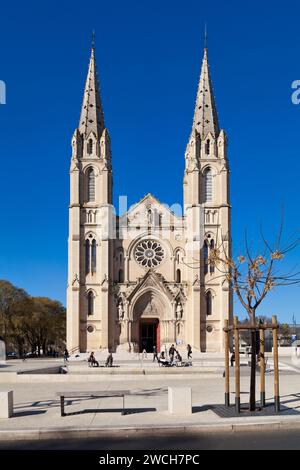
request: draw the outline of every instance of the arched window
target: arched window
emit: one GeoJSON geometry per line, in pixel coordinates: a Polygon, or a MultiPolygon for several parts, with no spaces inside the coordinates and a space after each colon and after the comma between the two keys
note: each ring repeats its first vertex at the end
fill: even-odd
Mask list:
{"type": "Polygon", "coordinates": [[[159,228],[163,227],[162,226],[162,222],[163,218],[162,214],[159,214],[158,218],[159,222],[159,228]]]}
{"type": "Polygon", "coordinates": [[[177,269],[176,274],[176,283],[181,283],[181,270],[179,269],[177,269]]]}
{"type": "Polygon", "coordinates": [[[92,242],[92,246],[91,248],[92,254],[91,261],[92,273],[94,273],[96,272],[97,256],[97,246],[95,238],[92,242]]]}
{"type": "Polygon", "coordinates": [[[208,155],[210,154],[210,140],[208,139],[205,145],[205,154],[208,155]]]}
{"type": "Polygon", "coordinates": [[[88,172],[88,201],[91,202],[95,201],[95,174],[93,169],[90,169],[88,172]]]}
{"type": "Polygon", "coordinates": [[[206,294],[206,314],[207,316],[211,316],[213,312],[212,311],[212,294],[209,290],[206,294]]]}
{"type": "Polygon", "coordinates": [[[205,240],[204,243],[203,250],[204,268],[204,274],[206,274],[208,273],[208,269],[209,253],[209,249],[207,240],[205,240]]]}
{"type": "Polygon", "coordinates": [[[89,240],[86,240],[85,245],[85,271],[87,275],[90,271],[90,244],[89,240]]]}
{"type": "Polygon", "coordinates": [[[124,283],[124,272],[121,268],[119,271],[118,278],[118,282],[120,283],[124,283]]]}
{"type": "MultiPolygon", "coordinates": [[[[210,272],[212,275],[215,271],[215,266],[214,262],[211,262],[210,265],[210,272]]],[[[213,241],[212,239],[210,245],[212,251],[215,247],[215,244],[214,239],[213,241]]]]}
{"type": "Polygon", "coordinates": [[[94,296],[92,292],[89,292],[88,295],[88,316],[92,316],[94,313],[94,296]]]}
{"type": "Polygon", "coordinates": [[[90,156],[93,152],[93,143],[92,139],[89,139],[88,143],[87,144],[87,152],[90,156]]]}
{"type": "Polygon", "coordinates": [[[212,171],[209,167],[205,172],[204,176],[205,182],[205,202],[212,202],[213,198],[213,176],[212,171]]]}

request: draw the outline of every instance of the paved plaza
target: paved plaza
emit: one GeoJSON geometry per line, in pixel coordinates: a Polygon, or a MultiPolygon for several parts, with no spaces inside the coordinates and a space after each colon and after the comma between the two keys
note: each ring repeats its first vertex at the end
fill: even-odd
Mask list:
{"type": "MultiPolygon", "coordinates": [[[[53,360],[37,361],[33,360],[9,362],[7,366],[0,369],[0,391],[14,390],[14,414],[12,418],[0,420],[0,440],[32,439],[86,436],[103,432],[126,432],[127,434],[145,431],[152,434],[164,429],[182,434],[191,430],[211,432],[233,431],[237,428],[246,430],[257,429],[257,425],[268,426],[267,430],[300,428],[300,378],[299,371],[288,358],[280,361],[281,375],[281,392],[283,411],[278,415],[264,417],[220,418],[210,407],[217,404],[224,404],[224,380],[220,371],[222,367],[221,357],[207,362],[211,372],[206,374],[203,366],[192,366],[190,372],[173,375],[166,370],[154,375],[150,373],[152,367],[159,368],[152,364],[150,359],[146,360],[142,366],[149,371],[145,376],[123,375],[128,365],[120,362],[117,374],[103,376],[102,369],[93,370],[89,376],[81,375],[80,370],[88,369],[87,364],[80,362],[68,365],[70,369],[74,367],[76,372],[65,374],[35,374],[30,372],[35,370],[51,368],[63,365],[61,360],[53,360]],[[64,391],[110,391],[121,390],[130,390],[131,394],[125,398],[126,416],[121,416],[122,398],[104,398],[98,399],[86,398],[66,399],[67,416],[62,418],[60,414],[60,404],[55,392],[64,391]],[[189,416],[177,416],[168,414],[168,386],[190,386],[192,390],[193,413],[189,416]],[[22,379],[35,377],[31,382],[3,382],[6,372],[12,370],[24,373],[18,376],[22,379]],[[93,381],[85,380],[92,375],[93,381]],[[75,381],[69,381],[71,375],[75,381]],[[217,364],[212,368],[211,363],[217,364]]],[[[245,365],[241,369],[241,397],[243,403],[247,403],[249,386],[249,368],[245,365]]],[[[266,394],[269,403],[273,400],[273,374],[270,366],[270,372],[266,374],[266,394]]],[[[234,402],[234,378],[232,369],[231,382],[231,401],[234,402]]],[[[132,363],[131,367],[135,366],[138,371],[138,363],[132,363]]]]}

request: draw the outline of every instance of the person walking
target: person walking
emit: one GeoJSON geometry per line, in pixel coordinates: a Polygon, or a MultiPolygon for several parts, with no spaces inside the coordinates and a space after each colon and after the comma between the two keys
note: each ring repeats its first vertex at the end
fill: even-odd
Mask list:
{"type": "Polygon", "coordinates": [[[110,353],[107,358],[105,365],[105,367],[113,367],[113,357],[112,353],[110,353]]]}
{"type": "Polygon", "coordinates": [[[65,349],[64,352],[64,362],[69,362],[69,357],[70,357],[69,353],[67,349],[65,349]]]}
{"type": "Polygon", "coordinates": [[[230,359],[231,365],[231,367],[234,367],[235,359],[235,352],[233,352],[230,359]]]}
{"type": "Polygon", "coordinates": [[[192,348],[190,344],[187,345],[188,360],[192,359],[192,348]]]}
{"type": "Polygon", "coordinates": [[[153,362],[157,361],[158,363],[158,355],[157,348],[154,344],[153,349],[153,362]]]}

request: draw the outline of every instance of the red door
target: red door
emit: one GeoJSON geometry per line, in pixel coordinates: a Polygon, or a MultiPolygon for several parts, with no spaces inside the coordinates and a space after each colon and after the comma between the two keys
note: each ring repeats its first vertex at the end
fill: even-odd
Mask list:
{"type": "Polygon", "coordinates": [[[160,343],[160,325],[159,320],[157,324],[156,335],[156,340],[157,348],[157,352],[160,353],[161,346],[160,343]]]}
{"type": "Polygon", "coordinates": [[[159,320],[153,319],[140,320],[139,329],[139,339],[140,353],[145,349],[149,352],[153,352],[153,347],[155,344],[158,352],[160,352],[160,327],[159,320]]]}

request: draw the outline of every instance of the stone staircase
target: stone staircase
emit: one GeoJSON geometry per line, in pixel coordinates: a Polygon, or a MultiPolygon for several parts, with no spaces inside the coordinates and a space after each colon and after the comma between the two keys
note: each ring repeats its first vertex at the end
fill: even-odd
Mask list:
{"type": "MultiPolygon", "coordinates": [[[[193,358],[192,365],[188,367],[167,367],[159,366],[157,362],[153,362],[153,355],[148,353],[146,357],[142,354],[130,353],[123,350],[113,354],[114,363],[112,368],[108,368],[104,367],[108,353],[106,350],[99,352],[95,352],[95,356],[101,367],[89,367],[87,361],[89,354],[81,354],[76,357],[72,356],[66,367],[61,370],[65,373],[72,374],[84,374],[101,375],[105,376],[110,375],[178,375],[182,374],[186,375],[207,374],[211,375],[215,374],[219,376],[223,374],[224,368],[224,358],[223,354],[209,353],[197,353],[193,354],[193,358]]],[[[186,357],[182,360],[186,361],[186,357]]]]}

